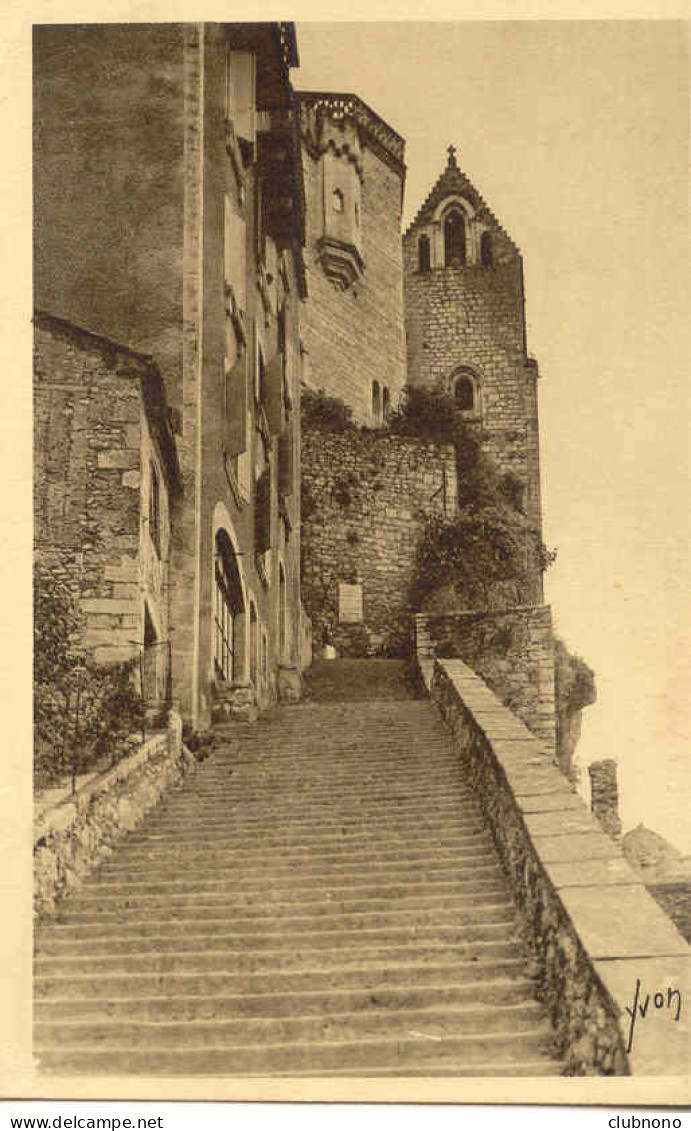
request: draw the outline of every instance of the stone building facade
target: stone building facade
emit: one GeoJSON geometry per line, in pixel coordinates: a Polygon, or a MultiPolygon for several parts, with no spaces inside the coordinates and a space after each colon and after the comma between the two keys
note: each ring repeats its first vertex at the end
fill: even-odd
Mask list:
{"type": "Polygon", "coordinates": [[[171,515],[180,497],[181,477],[159,369],[151,359],[40,311],[35,317],[34,358],[35,456],[34,496],[35,550],[37,561],[69,582],[83,615],[84,642],[99,663],[127,660],[142,653],[148,698],[162,698],[169,671],[171,515]]]}
{"type": "Polygon", "coordinates": [[[403,139],[354,94],[302,93],[298,94],[305,191],[306,227],[305,253],[309,295],[302,316],[303,376],[306,385],[340,398],[352,408],[355,421],[375,427],[383,423],[389,407],[397,402],[405,382],[401,221],[405,172],[403,139]]]}
{"type": "MultiPolygon", "coordinates": [[[[522,485],[524,509],[534,530],[542,530],[537,403],[538,364],[527,354],[522,260],[520,252],[456,162],[455,151],[451,146],[446,166],[403,237],[405,318],[407,353],[407,377],[409,384],[443,388],[456,397],[470,422],[479,425],[487,437],[486,448],[503,474],[510,473],[522,485]]],[[[539,568],[532,600],[542,600],[539,568]]]]}
{"type": "Polygon", "coordinates": [[[41,26],[34,29],[35,123],[35,302],[40,308],[156,358],[172,411],[183,491],[172,517],[170,555],[173,694],[192,727],[206,726],[215,713],[253,713],[283,690],[295,695],[305,625],[301,624],[299,581],[299,363],[298,307],[305,296],[300,155],[290,70],[298,61],[292,24],[192,24],[41,26]]]}

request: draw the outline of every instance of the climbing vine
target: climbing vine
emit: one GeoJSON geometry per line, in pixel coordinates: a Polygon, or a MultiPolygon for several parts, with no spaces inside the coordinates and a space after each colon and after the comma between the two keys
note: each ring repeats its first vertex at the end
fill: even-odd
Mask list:
{"type": "Polygon", "coordinates": [[[478,426],[467,421],[454,398],[442,390],[410,387],[390,422],[393,434],[420,437],[453,444],[456,455],[458,494],[458,510],[451,518],[434,513],[428,516],[418,549],[416,573],[412,589],[413,604],[422,608],[430,595],[444,586],[456,589],[460,601],[472,607],[484,607],[491,603],[492,590],[499,584],[512,583],[519,601],[529,592],[531,576],[549,567],[556,559],[556,551],[547,548],[535,530],[531,529],[524,512],[524,489],[521,480],[510,472],[502,475],[482,445],[487,436],[478,426]]]}

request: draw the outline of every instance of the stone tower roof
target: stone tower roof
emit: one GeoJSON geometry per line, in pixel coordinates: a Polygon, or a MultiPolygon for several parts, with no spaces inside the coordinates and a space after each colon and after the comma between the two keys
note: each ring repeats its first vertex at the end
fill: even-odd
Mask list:
{"type": "Polygon", "coordinates": [[[437,209],[447,196],[460,195],[470,202],[479,217],[501,231],[518,253],[518,248],[470,180],[457,164],[455,147],[451,144],[448,148],[448,157],[446,166],[406,231],[406,237],[431,221],[437,209]]]}

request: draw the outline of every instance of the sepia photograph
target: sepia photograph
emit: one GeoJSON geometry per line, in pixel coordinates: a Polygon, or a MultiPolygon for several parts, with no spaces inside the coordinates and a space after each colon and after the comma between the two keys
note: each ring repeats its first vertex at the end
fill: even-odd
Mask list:
{"type": "Polygon", "coordinates": [[[33,166],[33,1082],[37,1095],[177,1098],[257,1098],[264,1080],[326,1099],[420,1096],[437,1080],[446,1099],[572,1102],[600,1102],[613,1078],[637,1078],[645,1102],[688,1102],[691,908],[691,761],[689,754],[688,28],[676,20],[33,22],[31,51],[33,166]]]}

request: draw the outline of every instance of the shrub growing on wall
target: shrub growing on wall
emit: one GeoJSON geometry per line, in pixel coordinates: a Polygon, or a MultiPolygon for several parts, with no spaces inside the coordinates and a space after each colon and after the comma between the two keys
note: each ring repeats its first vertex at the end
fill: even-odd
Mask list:
{"type": "Polygon", "coordinates": [[[142,702],[134,683],[133,662],[102,667],[96,664],[80,643],[82,627],[75,597],[66,581],[54,572],[37,565],[34,572],[34,780],[38,790],[72,778],[73,785],[78,775],[104,764],[112,764],[127,751],[127,737],[142,724],[142,702]]]}
{"type": "Polygon", "coordinates": [[[445,587],[452,586],[465,607],[482,608],[491,606],[492,590],[500,583],[515,583],[518,589],[526,579],[526,524],[507,507],[485,503],[482,507],[466,506],[450,518],[437,514],[429,516],[418,548],[416,577],[413,588],[414,604],[424,609],[428,596],[445,587]]]}
{"type": "Polygon", "coordinates": [[[316,391],[303,388],[301,395],[301,415],[303,427],[322,428],[332,432],[341,433],[355,428],[352,418],[352,409],[338,398],[328,395],[322,390],[316,391]]]}
{"type": "Polygon", "coordinates": [[[450,518],[435,513],[429,516],[418,550],[417,567],[412,596],[417,607],[423,608],[431,595],[445,587],[455,589],[461,606],[478,608],[489,607],[499,586],[512,586],[516,601],[524,599],[535,569],[545,570],[557,555],[546,548],[536,533],[528,525],[523,510],[523,485],[517,477],[509,473],[502,476],[482,445],[485,435],[476,425],[467,421],[455,398],[442,390],[411,387],[391,420],[391,429],[395,434],[425,438],[453,444],[456,452],[458,488],[458,512],[450,518]]]}

